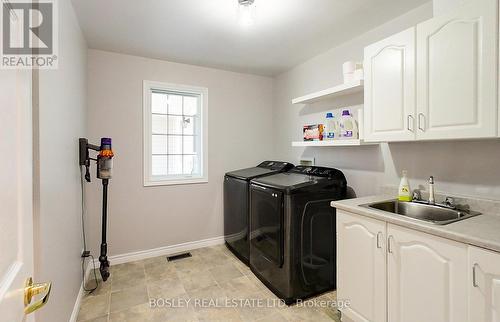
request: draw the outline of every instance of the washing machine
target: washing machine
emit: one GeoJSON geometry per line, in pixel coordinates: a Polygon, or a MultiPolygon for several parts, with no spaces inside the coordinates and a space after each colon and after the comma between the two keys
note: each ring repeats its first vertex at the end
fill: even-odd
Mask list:
{"type": "Polygon", "coordinates": [[[253,273],[274,293],[289,305],[299,299],[304,299],[336,288],[336,210],[329,205],[332,200],[346,199],[347,182],[343,172],[333,168],[304,166],[298,166],[285,173],[281,173],[252,180],[250,184],[250,267],[253,273]]]}
{"type": "Polygon", "coordinates": [[[275,161],[265,161],[254,167],[238,170],[226,173],[224,179],[224,232],[226,245],[238,258],[248,265],[249,257],[249,241],[248,237],[249,225],[249,182],[253,179],[283,172],[293,168],[293,164],[287,162],[275,161]]]}

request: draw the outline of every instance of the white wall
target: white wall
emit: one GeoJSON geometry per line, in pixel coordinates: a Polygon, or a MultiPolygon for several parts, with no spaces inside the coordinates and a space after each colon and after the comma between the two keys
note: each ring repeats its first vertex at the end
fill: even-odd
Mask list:
{"type": "MultiPolygon", "coordinates": [[[[109,187],[109,254],[113,255],[223,236],[222,181],[224,173],[230,170],[252,166],[272,155],[272,79],[268,78],[162,61],[89,49],[88,110],[88,132],[91,140],[97,143],[100,137],[107,136],[113,138],[114,162],[114,174],[109,187]],[[143,187],[142,151],[143,143],[142,112],[142,80],[148,80],[208,87],[208,164],[209,182],[205,184],[147,187],[143,187]]],[[[88,189],[91,241],[96,256],[100,239],[101,193],[101,183],[96,180],[88,189]]]]}
{"type": "Polygon", "coordinates": [[[41,70],[35,78],[33,89],[34,93],[35,127],[35,161],[35,215],[34,219],[35,241],[35,281],[53,281],[53,287],[49,303],[41,310],[37,311],[37,322],[68,322],[81,284],[81,267],[80,255],[82,250],[80,208],[81,200],[78,160],[78,138],[84,136],[86,131],[86,102],[87,46],[78,24],[70,1],[59,1],[59,68],[55,70],[41,70]]]}
{"type": "Polygon", "coordinates": [[[345,173],[349,184],[355,191],[358,196],[377,194],[381,185],[398,185],[400,170],[407,169],[414,188],[421,184],[426,186],[426,180],[430,174],[435,176],[437,189],[441,191],[488,198],[500,199],[500,172],[497,165],[500,158],[500,142],[492,140],[488,141],[409,143],[383,144],[376,146],[333,148],[294,148],[290,146],[291,141],[302,139],[302,128],[303,124],[323,122],[326,111],[347,106],[358,106],[363,103],[362,94],[329,102],[320,106],[299,106],[291,105],[292,98],[342,83],[342,62],[349,60],[362,61],[363,47],[432,17],[433,13],[432,3],[428,3],[407,13],[348,42],[313,58],[276,78],[274,84],[274,142],[275,158],[296,162],[300,156],[315,156],[317,165],[330,166],[341,169],[345,173]]]}
{"type": "Polygon", "coordinates": [[[462,4],[465,0],[434,0],[433,3],[433,12],[434,16],[444,14],[456,8],[462,4]]]}

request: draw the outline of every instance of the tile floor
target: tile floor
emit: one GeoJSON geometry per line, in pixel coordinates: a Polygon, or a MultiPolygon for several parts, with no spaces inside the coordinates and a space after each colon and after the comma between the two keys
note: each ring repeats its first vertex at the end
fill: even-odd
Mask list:
{"type": "MultiPolygon", "coordinates": [[[[263,285],[244,264],[239,261],[224,245],[220,245],[191,251],[192,257],[167,263],[165,256],[118,265],[111,267],[111,278],[105,283],[100,283],[98,289],[91,294],[85,296],[82,302],[78,318],[79,322],[118,322],[209,321],[330,321],[340,321],[336,308],[319,306],[314,307],[273,305],[269,307],[255,307],[256,305],[264,306],[268,303],[278,303],[278,298],[263,285]],[[230,307],[214,307],[215,300],[219,303],[231,303],[230,307]],[[159,299],[155,308],[150,305],[150,299],[159,299]],[[189,300],[189,305],[182,305],[189,300]],[[257,304],[252,307],[251,303],[257,304]]],[[[335,291],[320,296],[311,300],[331,301],[335,299],[335,291]]],[[[95,281],[89,281],[88,287],[95,285],[95,281]]]]}

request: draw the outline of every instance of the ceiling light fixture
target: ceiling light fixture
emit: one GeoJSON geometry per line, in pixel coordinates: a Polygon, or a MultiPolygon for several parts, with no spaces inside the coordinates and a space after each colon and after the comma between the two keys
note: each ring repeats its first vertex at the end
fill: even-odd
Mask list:
{"type": "Polygon", "coordinates": [[[238,9],[239,21],[240,25],[245,26],[250,26],[254,24],[255,16],[255,8],[254,1],[256,0],[238,0],[239,7],[238,9]]]}

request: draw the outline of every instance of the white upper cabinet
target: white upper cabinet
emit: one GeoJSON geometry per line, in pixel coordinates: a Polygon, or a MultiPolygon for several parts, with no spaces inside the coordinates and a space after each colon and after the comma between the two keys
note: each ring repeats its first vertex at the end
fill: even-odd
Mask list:
{"type": "Polygon", "coordinates": [[[415,28],[409,29],[366,47],[364,51],[365,85],[365,141],[389,141],[410,140],[415,139],[415,28]]]}
{"type": "MultiPolygon", "coordinates": [[[[388,255],[387,259],[388,275],[388,322],[467,322],[467,317],[467,246],[459,243],[389,224],[387,229],[388,239],[388,255]]],[[[474,320],[478,322],[484,320],[474,320]]]]}
{"type": "Polygon", "coordinates": [[[497,39],[497,0],[474,0],[467,2],[450,13],[433,18],[417,26],[417,139],[450,139],[492,137],[497,136],[497,39]]]}
{"type": "Polygon", "coordinates": [[[473,247],[469,247],[469,267],[471,279],[469,283],[469,322],[479,321],[484,322],[500,322],[500,254],[473,247]]]}
{"type": "Polygon", "coordinates": [[[480,138],[496,137],[500,117],[497,104],[498,62],[498,7],[497,0],[467,0],[455,10],[417,25],[416,30],[410,29],[366,47],[364,53],[365,75],[365,141],[401,141],[480,138]]]}
{"type": "Polygon", "coordinates": [[[368,218],[349,214],[342,211],[337,211],[337,299],[350,299],[350,305],[342,309],[342,315],[355,322],[386,322],[386,254],[385,247],[386,223],[368,218]]]}

